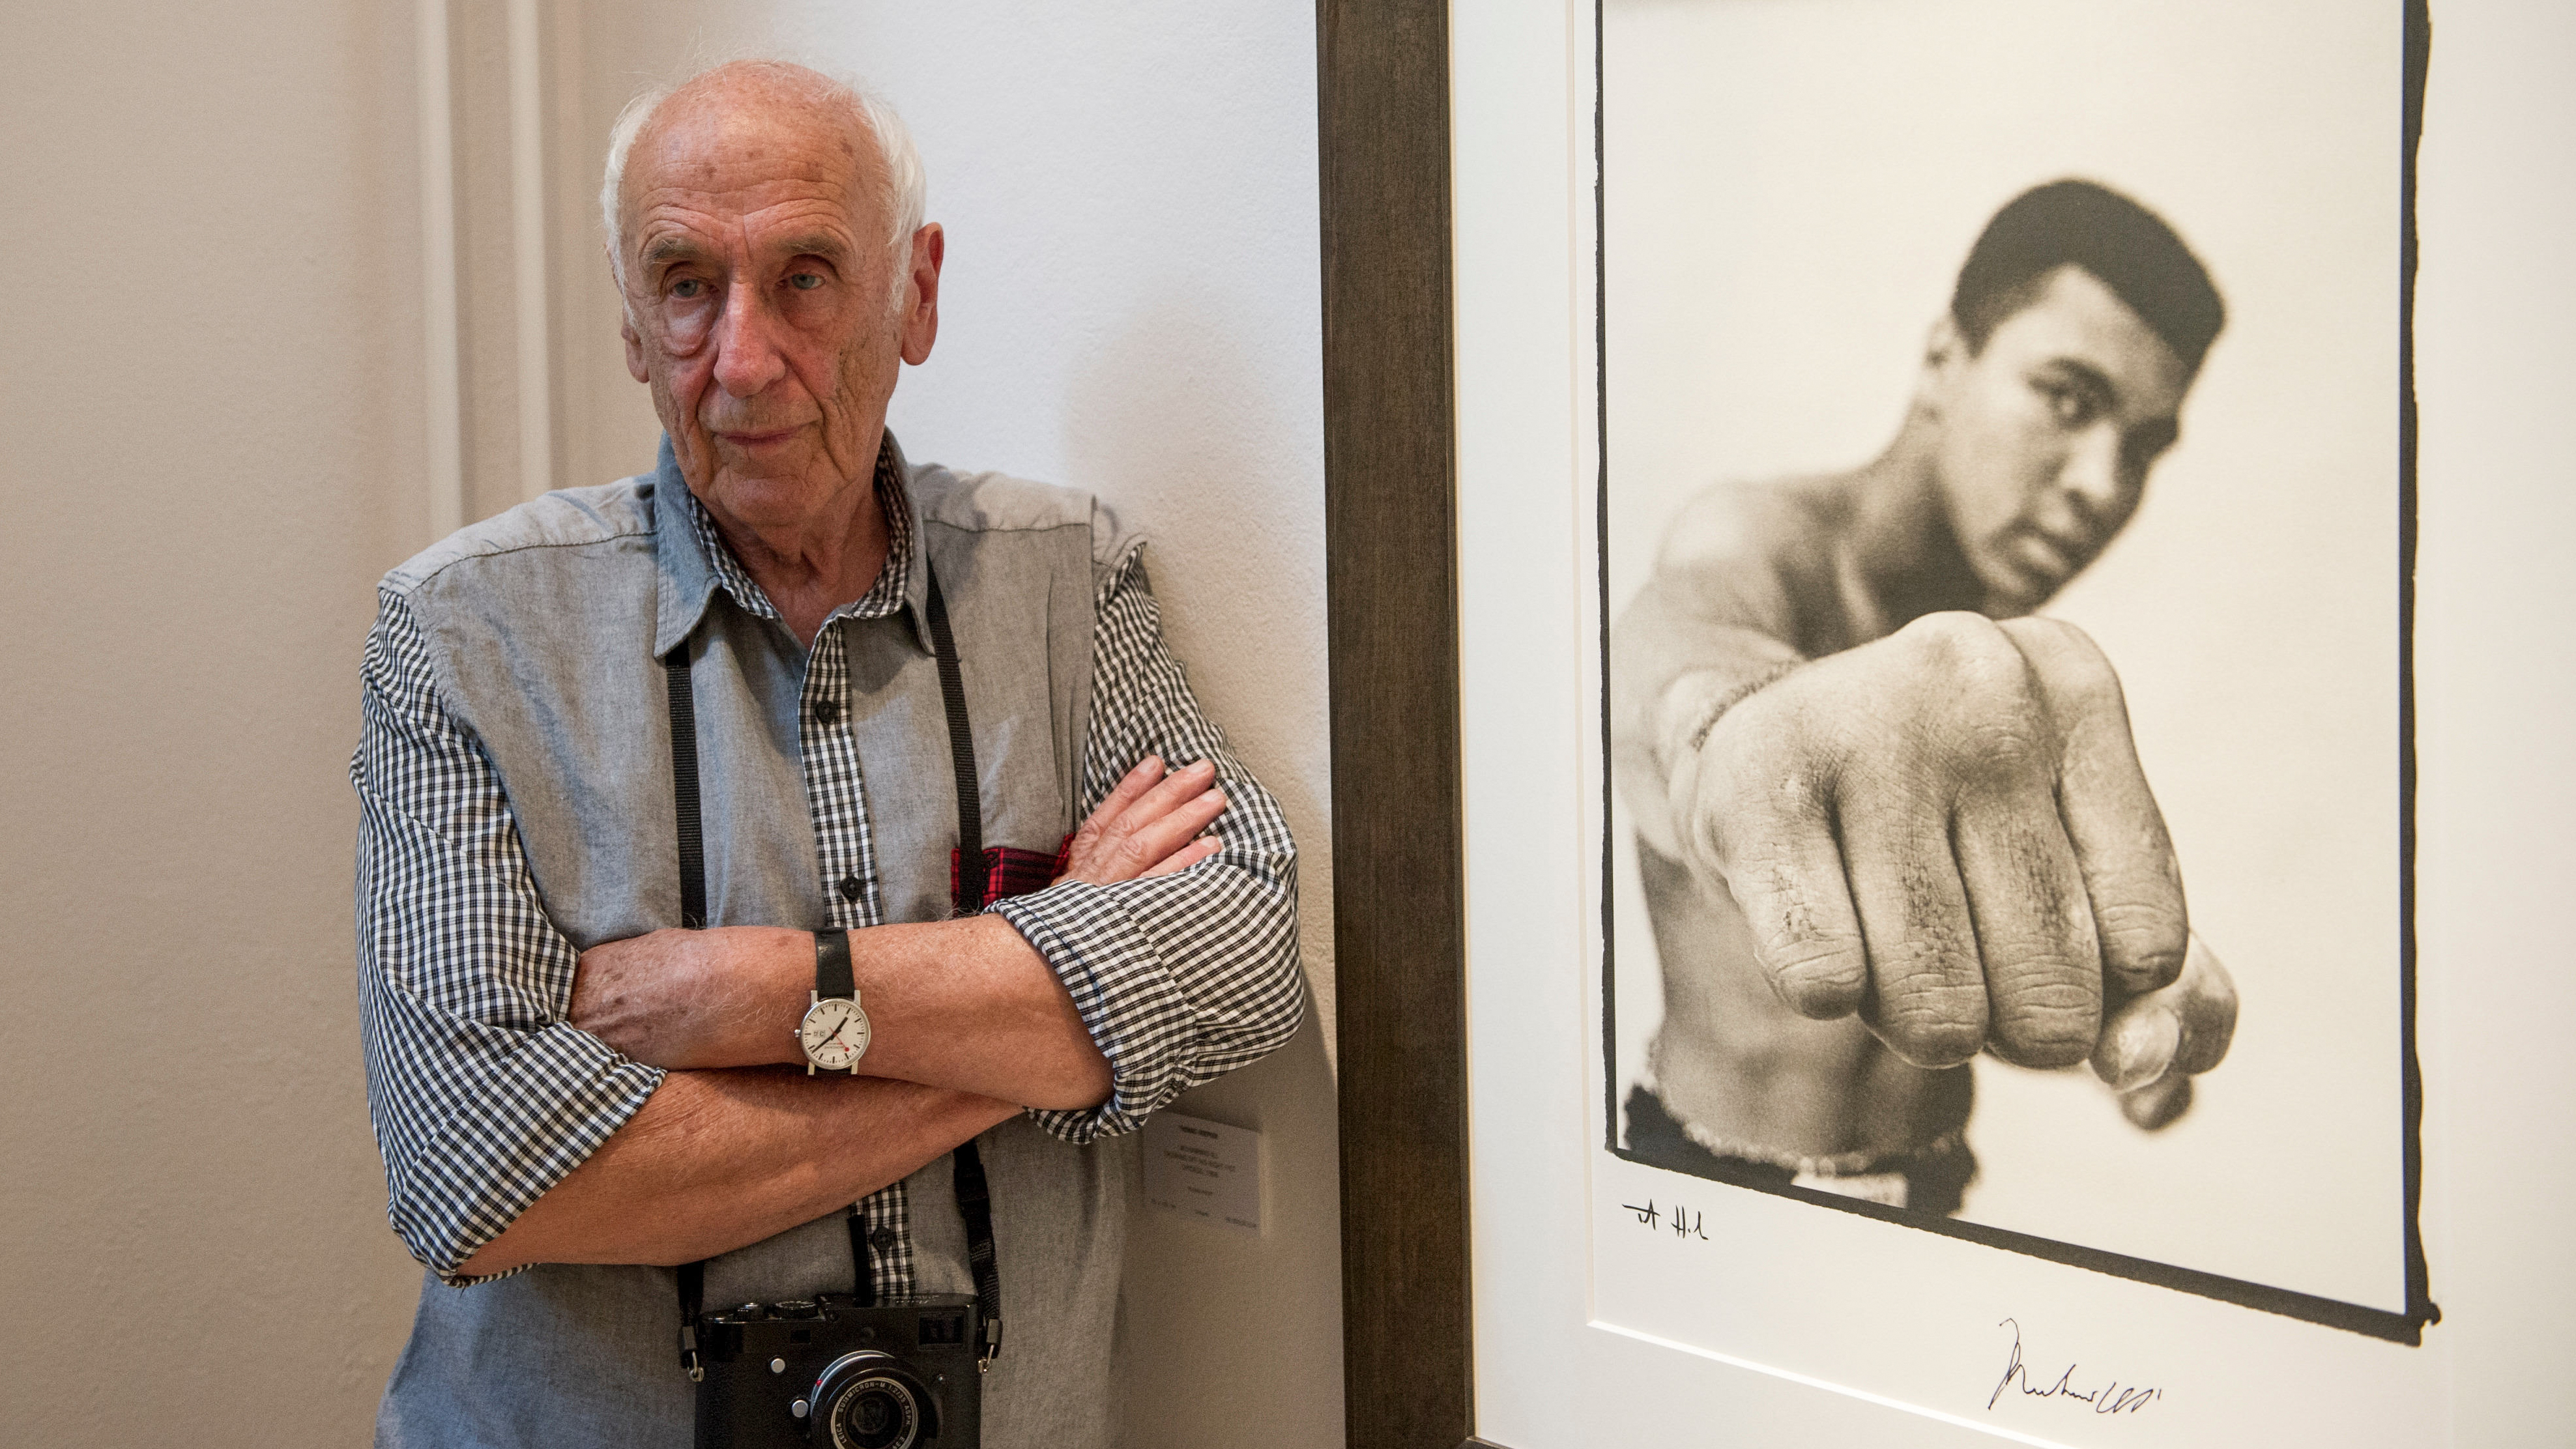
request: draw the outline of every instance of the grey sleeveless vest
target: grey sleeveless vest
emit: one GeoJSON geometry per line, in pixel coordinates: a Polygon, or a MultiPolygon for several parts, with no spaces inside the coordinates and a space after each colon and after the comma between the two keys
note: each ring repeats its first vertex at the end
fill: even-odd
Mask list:
{"type": "MultiPolygon", "coordinates": [[[[660,655],[692,639],[711,923],[823,928],[833,920],[797,745],[806,653],[782,627],[733,605],[679,511],[658,506],[684,488],[666,446],[656,474],[545,496],[428,551],[392,576],[420,621],[448,708],[477,736],[505,783],[534,878],[553,922],[578,949],[680,923],[669,733],[660,655]]],[[[1099,581],[1134,545],[1088,495],[995,475],[904,465],[917,524],[908,609],[886,618],[839,620],[849,666],[848,721],[859,757],[882,922],[945,918],[957,812],[937,669],[922,626],[923,558],[936,566],[964,666],[988,843],[1051,851],[1073,825],[1090,708],[1093,607],[1099,581]]],[[[676,1276],[671,1268],[549,1265],[459,1290],[427,1279],[411,1336],[381,1405],[376,1442],[387,1449],[691,1444],[693,1388],[678,1367],[676,1276]]],[[[991,1188],[1008,1342],[985,1382],[985,1442],[997,1449],[1107,1449],[1111,1424],[1110,1369],[1132,1138],[1074,1148],[1020,1117],[978,1139],[991,1188]]],[[[708,1263],[709,1307],[847,1290],[851,1242],[837,1213],[708,1263]]],[[[907,1180],[916,1292],[973,1292],[946,1158],[907,1180]]]]}

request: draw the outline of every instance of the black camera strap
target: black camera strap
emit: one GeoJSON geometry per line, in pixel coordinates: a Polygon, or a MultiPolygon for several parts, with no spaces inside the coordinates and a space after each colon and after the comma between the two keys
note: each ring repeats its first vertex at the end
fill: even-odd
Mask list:
{"type": "MultiPolygon", "coordinates": [[[[689,642],[685,639],[665,657],[683,923],[690,930],[706,926],[706,878],[689,642]]],[[[956,783],[960,862],[982,858],[980,786],[959,660],[940,586],[925,556],[926,623],[938,665],[956,783]]],[[[966,1231],[968,1258],[983,1326],[979,1366],[988,1366],[1000,1350],[1002,1335],[998,1266],[992,1226],[990,1189],[975,1140],[969,1139],[952,1152],[954,1193],[966,1231]]],[[[703,1378],[695,1332],[704,1307],[704,1260],[679,1266],[681,1364],[693,1381],[703,1378]]],[[[877,1303],[864,1222],[854,1204],[846,1214],[854,1264],[854,1292],[863,1306],[877,1303]]],[[[952,870],[955,914],[975,915],[987,904],[984,872],[952,870]]]]}
{"type": "MultiPolygon", "coordinates": [[[[977,914],[988,902],[990,887],[987,873],[964,868],[983,858],[979,773],[976,764],[959,659],[940,587],[925,552],[926,618],[938,665],[950,738],[958,804],[959,852],[952,873],[953,904],[959,917],[977,914]]],[[[1002,1330],[997,1258],[991,1220],[989,1188],[976,1143],[970,1138],[953,1152],[953,1190],[966,1227],[969,1263],[984,1331],[978,1365],[987,1367],[1000,1351],[1002,1330]]]]}

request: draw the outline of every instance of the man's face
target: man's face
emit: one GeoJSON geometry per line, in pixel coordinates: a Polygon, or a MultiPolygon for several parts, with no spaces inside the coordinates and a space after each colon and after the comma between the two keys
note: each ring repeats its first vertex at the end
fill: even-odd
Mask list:
{"type": "Polygon", "coordinates": [[[1988,592],[1987,612],[1999,617],[2022,614],[2041,604],[2098,556],[2130,518],[2141,498],[2149,468],[2178,437],[2177,413],[2193,377],[2180,359],[2125,303],[2089,272],[2066,265],[2048,276],[2035,301],[1996,325],[1983,348],[1972,355],[1946,317],[1937,329],[1922,396],[1939,424],[1935,472],[1942,502],[1966,561],[1988,592]]]}
{"type": "Polygon", "coordinates": [[[935,332],[940,229],[926,225],[914,240],[910,287],[891,305],[895,281],[875,147],[844,111],[758,84],[718,80],[667,100],[631,150],[621,196],[627,358],[631,373],[647,383],[687,484],[721,521],[758,529],[793,528],[818,516],[827,500],[869,480],[900,361],[926,360],[935,332]]]}

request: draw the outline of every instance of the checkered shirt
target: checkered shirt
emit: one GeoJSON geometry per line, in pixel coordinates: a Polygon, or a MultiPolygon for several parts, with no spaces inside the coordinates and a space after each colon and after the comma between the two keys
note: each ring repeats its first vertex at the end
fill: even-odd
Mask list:
{"type": "MultiPolygon", "coordinates": [[[[443,705],[419,624],[400,594],[387,587],[363,654],[363,730],[349,769],[362,806],[356,898],[363,1040],[373,1126],[387,1168],[390,1221],[413,1255],[450,1283],[470,1283],[458,1267],[625,1124],[665,1075],[565,1026],[578,952],[552,925],[533,879],[498,771],[443,705]]],[[[1110,888],[1071,881],[994,905],[1050,963],[1113,1069],[1112,1095],[1095,1109],[1029,1113],[1046,1131],[1075,1144],[1134,1129],[1174,1097],[1274,1050],[1303,1019],[1294,925],[1294,848],[1276,801],[1247,773],[1200,707],[1166,646],[1139,550],[1130,549],[1099,585],[1092,652],[1092,708],[1077,813],[1087,814],[1143,755],[1214,761],[1230,806],[1217,823],[1218,855],[1185,872],[1110,888]]],[[[799,730],[807,801],[832,927],[861,929],[882,923],[877,868],[856,748],[846,730],[799,730]]],[[[875,484],[890,531],[888,559],[874,587],[831,617],[881,618],[902,610],[917,530],[891,446],[880,454],[875,484]]],[[[914,1258],[905,1186],[898,1181],[855,1206],[868,1225],[879,1291],[913,1292],[914,1258]]],[[[779,616],[694,499],[679,491],[679,504],[731,602],[764,619],[779,616]]],[[[805,700],[846,698],[850,674],[840,632],[826,623],[808,655],[805,700]]]]}

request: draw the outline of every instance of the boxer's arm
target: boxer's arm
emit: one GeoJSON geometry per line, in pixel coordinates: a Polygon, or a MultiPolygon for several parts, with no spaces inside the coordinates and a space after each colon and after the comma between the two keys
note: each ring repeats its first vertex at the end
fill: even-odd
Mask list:
{"type": "Polygon", "coordinates": [[[1648,583],[1622,616],[1612,636],[1610,683],[1611,743],[1614,773],[1641,838],[1666,855],[1679,856],[1680,848],[1668,801],[1673,770],[1691,759],[1718,717],[1734,704],[1803,662],[1792,646],[1759,629],[1693,609],[1688,591],[1660,576],[1648,583]]]}
{"type": "Polygon", "coordinates": [[[1763,490],[1723,485],[1706,490],[1684,507],[1671,524],[1652,575],[1622,613],[1611,636],[1609,684],[1613,772],[1641,838],[1669,857],[1681,854],[1667,800],[1673,770],[1691,759],[1717,717],[1736,702],[1803,662],[1791,626],[1798,600],[1779,563],[1782,555],[1814,541],[1785,539],[1778,502],[1763,490]]]}

